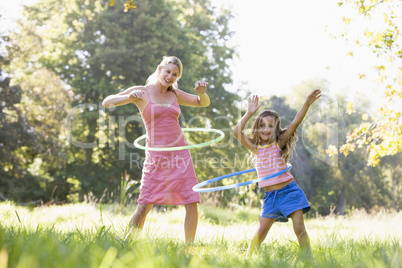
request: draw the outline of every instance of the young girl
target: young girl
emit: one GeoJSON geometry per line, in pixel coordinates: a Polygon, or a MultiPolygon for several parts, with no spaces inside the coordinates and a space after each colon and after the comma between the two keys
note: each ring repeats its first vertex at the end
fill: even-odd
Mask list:
{"type": "MultiPolygon", "coordinates": [[[[137,106],[141,113],[148,134],[146,142],[148,147],[175,147],[188,145],[178,121],[181,111],[179,105],[199,107],[206,107],[211,103],[206,91],[208,83],[204,81],[197,81],[194,90],[196,95],[185,92],[177,88],[177,82],[181,77],[183,69],[181,61],[177,57],[171,56],[163,59],[154,72],[148,79],[145,86],[137,86],[131,87],[120,93],[106,97],[103,104],[106,108],[133,103],[137,106]]],[[[133,227],[142,229],[147,215],[154,204],[171,205],[184,205],[186,212],[184,224],[185,238],[186,242],[194,242],[198,220],[198,212],[197,205],[200,201],[200,194],[192,191],[192,187],[198,183],[189,149],[176,151],[147,151],[142,173],[140,193],[138,205],[129,225],[129,232],[133,227]]]]}
{"type": "MultiPolygon", "coordinates": [[[[297,138],[296,133],[297,128],[305,116],[311,104],[321,96],[321,91],[318,89],[312,92],[307,98],[304,104],[294,119],[286,129],[281,129],[281,121],[279,116],[274,110],[263,110],[257,117],[252,127],[251,137],[246,136],[243,131],[246,124],[259,108],[258,101],[258,95],[248,99],[248,109],[246,113],[238,123],[233,131],[235,136],[251,153],[259,179],[286,168],[288,162],[294,151],[297,138]]],[[[263,206],[259,221],[259,226],[258,230],[252,239],[247,252],[248,257],[263,242],[275,220],[279,220],[290,217],[293,223],[293,228],[298,240],[301,249],[310,253],[310,244],[308,235],[305,228],[303,214],[310,210],[310,206],[304,193],[301,188],[297,185],[292,175],[288,171],[283,174],[273,178],[259,182],[259,188],[263,187],[266,193],[263,199],[263,206]]]]}

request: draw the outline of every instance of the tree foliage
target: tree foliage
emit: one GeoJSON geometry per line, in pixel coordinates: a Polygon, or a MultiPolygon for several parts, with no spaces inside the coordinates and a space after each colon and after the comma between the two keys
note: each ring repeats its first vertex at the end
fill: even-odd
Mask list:
{"type": "MultiPolygon", "coordinates": [[[[360,74],[360,79],[367,79],[371,78],[377,85],[375,91],[380,93],[378,106],[370,121],[367,115],[363,116],[361,124],[349,132],[346,143],[339,150],[346,155],[357,147],[366,149],[368,156],[367,164],[371,166],[378,166],[381,157],[395,154],[402,151],[402,126],[401,122],[402,92],[402,39],[400,30],[402,23],[402,15],[400,5],[400,1],[396,0],[372,1],[364,0],[366,1],[343,0],[338,3],[341,8],[352,8],[353,12],[348,16],[342,18],[346,26],[346,31],[341,35],[350,42],[357,44],[357,48],[369,48],[378,58],[380,63],[373,67],[377,74],[376,78],[365,74],[360,74]],[[353,30],[356,24],[367,25],[364,29],[353,30]]],[[[348,114],[352,114],[355,110],[352,102],[348,106],[348,114]]],[[[348,54],[353,56],[353,51],[348,54]]]]}
{"type": "MultiPolygon", "coordinates": [[[[32,120],[30,107],[26,102],[23,85],[12,84],[13,77],[8,73],[10,61],[6,52],[0,56],[0,157],[0,193],[9,198],[27,201],[42,199],[46,196],[46,177],[36,171],[33,167],[37,158],[44,154],[52,148],[47,147],[40,134],[37,130],[38,125],[32,120]]],[[[0,42],[2,46],[8,43],[8,37],[3,35],[0,42]]]]}
{"type": "MultiPolygon", "coordinates": [[[[46,131],[47,141],[64,144],[62,153],[48,152],[54,159],[58,159],[63,165],[45,161],[56,169],[62,167],[62,172],[55,170],[50,175],[57,183],[57,193],[69,192],[69,196],[62,194],[60,199],[82,197],[92,192],[99,198],[104,192],[116,196],[120,190],[122,178],[136,181],[138,186],[141,176],[143,152],[133,147],[133,140],[144,133],[144,127],[137,108],[133,104],[106,110],[101,106],[101,101],[108,95],[117,93],[131,86],[144,84],[148,76],[153,72],[164,55],[177,55],[184,63],[184,72],[179,84],[179,88],[192,93],[196,80],[205,79],[210,83],[208,93],[212,101],[212,106],[203,109],[187,107],[182,108],[181,122],[183,126],[208,125],[222,129],[231,127],[227,120],[217,120],[218,115],[235,114],[235,107],[230,104],[239,99],[237,95],[225,90],[225,85],[231,83],[229,64],[235,50],[226,44],[232,34],[227,25],[231,17],[230,11],[214,9],[208,1],[136,1],[137,7],[134,12],[125,13],[119,6],[120,1],[116,1],[117,5],[110,8],[106,1],[45,0],[25,9],[25,19],[20,22],[20,29],[14,33],[10,50],[13,54],[12,71],[18,73],[18,81],[33,85],[41,82],[34,77],[48,75],[47,81],[58,81],[59,99],[51,99],[49,94],[43,91],[47,86],[42,84],[37,99],[32,100],[33,117],[44,106],[48,108],[54,107],[61,115],[52,110],[53,116],[49,121],[50,128],[46,131]],[[65,135],[55,136],[61,129],[65,135]],[[129,176],[122,176],[128,170],[129,176]]],[[[188,138],[192,142],[197,142],[201,137],[196,134],[188,138]]],[[[211,149],[207,153],[222,155],[224,151],[211,149]]],[[[196,167],[200,177],[204,180],[202,167],[196,167]]]]}
{"type": "MultiPolygon", "coordinates": [[[[346,96],[339,94],[333,96],[329,93],[327,80],[311,79],[293,87],[292,92],[288,98],[288,102],[296,104],[300,109],[304,98],[315,88],[321,88],[323,96],[311,106],[303,122],[298,129],[299,137],[297,155],[294,159],[295,165],[298,169],[294,171],[296,180],[306,193],[313,209],[323,215],[333,212],[342,215],[354,207],[363,208],[369,211],[376,208],[385,207],[391,207],[393,192],[399,192],[399,188],[394,186],[398,181],[400,177],[388,174],[390,159],[384,159],[384,166],[369,167],[365,164],[366,152],[361,148],[357,148],[347,156],[342,154],[328,157],[326,149],[331,146],[335,147],[346,142],[345,135],[361,123],[362,113],[347,114],[346,96]]],[[[356,107],[367,107],[369,100],[364,98],[355,103],[356,107]]],[[[400,203],[396,207],[400,206],[400,203]]]]}

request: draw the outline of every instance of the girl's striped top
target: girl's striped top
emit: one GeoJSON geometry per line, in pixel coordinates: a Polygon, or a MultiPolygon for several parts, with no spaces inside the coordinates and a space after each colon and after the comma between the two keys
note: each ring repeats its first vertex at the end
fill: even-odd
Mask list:
{"type": "MultiPolygon", "coordinates": [[[[285,162],[281,157],[281,150],[277,144],[278,143],[271,143],[270,145],[262,146],[257,149],[257,153],[253,160],[254,165],[257,171],[258,178],[262,178],[276,172],[278,172],[286,168],[288,166],[285,162]]],[[[285,182],[292,179],[293,177],[289,171],[286,172],[278,176],[259,182],[259,186],[260,188],[274,185],[285,182]]]]}

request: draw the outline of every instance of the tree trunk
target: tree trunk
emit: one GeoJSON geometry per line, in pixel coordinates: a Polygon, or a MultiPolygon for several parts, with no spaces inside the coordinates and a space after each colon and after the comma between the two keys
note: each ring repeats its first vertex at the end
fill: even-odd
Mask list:
{"type": "Polygon", "coordinates": [[[345,186],[342,186],[341,192],[335,209],[334,212],[338,215],[345,215],[345,186]]]}

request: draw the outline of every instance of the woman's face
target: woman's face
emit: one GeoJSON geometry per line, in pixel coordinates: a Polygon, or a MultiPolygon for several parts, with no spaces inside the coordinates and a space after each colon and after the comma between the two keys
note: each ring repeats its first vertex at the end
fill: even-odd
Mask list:
{"type": "Polygon", "coordinates": [[[270,139],[273,132],[275,128],[275,119],[271,116],[263,116],[265,117],[261,118],[259,129],[259,134],[261,141],[266,142],[270,142],[270,139]]]}
{"type": "Polygon", "coordinates": [[[160,83],[164,86],[168,87],[174,84],[179,77],[180,73],[180,70],[178,66],[174,64],[170,63],[169,62],[166,66],[162,67],[160,67],[159,72],[158,79],[160,83]]]}

